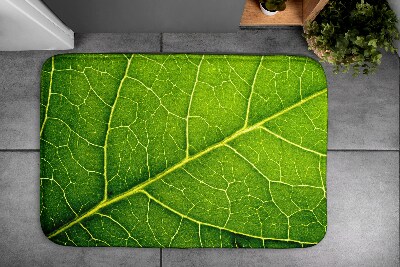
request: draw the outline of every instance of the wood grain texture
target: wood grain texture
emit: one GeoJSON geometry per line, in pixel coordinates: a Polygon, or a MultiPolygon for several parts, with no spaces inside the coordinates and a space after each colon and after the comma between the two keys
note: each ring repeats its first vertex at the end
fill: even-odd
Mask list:
{"type": "Polygon", "coordinates": [[[244,11],[241,20],[240,26],[263,26],[286,25],[303,25],[303,0],[289,0],[286,4],[287,6],[285,10],[273,16],[268,16],[264,15],[260,9],[258,0],[247,0],[245,4],[244,11]]]}
{"type": "Polygon", "coordinates": [[[314,20],[315,18],[318,14],[324,7],[328,2],[330,0],[303,0],[303,23],[314,20]]]}

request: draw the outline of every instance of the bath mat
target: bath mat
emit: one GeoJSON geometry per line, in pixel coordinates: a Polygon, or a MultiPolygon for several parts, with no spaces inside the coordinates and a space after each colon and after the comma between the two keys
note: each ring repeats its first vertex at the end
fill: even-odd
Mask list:
{"type": "Polygon", "coordinates": [[[227,248],[282,248],[307,247],[318,243],[325,235],[327,224],[326,184],[327,118],[327,84],[322,67],[310,58],[291,56],[197,55],[191,54],[68,54],[51,57],[43,66],[41,81],[40,152],[40,215],[43,232],[54,243],[70,246],[171,247],[180,248],[220,247],[227,248]]]}

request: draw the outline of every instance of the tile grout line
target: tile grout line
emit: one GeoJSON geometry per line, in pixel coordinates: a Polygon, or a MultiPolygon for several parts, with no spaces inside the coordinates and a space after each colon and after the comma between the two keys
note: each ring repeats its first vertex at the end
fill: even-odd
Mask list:
{"type": "Polygon", "coordinates": [[[40,149],[0,149],[0,153],[3,152],[40,152],[40,149]]]}
{"type": "Polygon", "coordinates": [[[400,150],[398,149],[329,149],[326,151],[331,152],[399,152],[400,150]]]}
{"type": "Polygon", "coordinates": [[[160,47],[160,53],[164,52],[163,51],[163,34],[161,31],[160,36],[160,45],[159,43],[160,47]]]}
{"type": "Polygon", "coordinates": [[[160,248],[160,267],[162,267],[162,248],[160,248]]]}

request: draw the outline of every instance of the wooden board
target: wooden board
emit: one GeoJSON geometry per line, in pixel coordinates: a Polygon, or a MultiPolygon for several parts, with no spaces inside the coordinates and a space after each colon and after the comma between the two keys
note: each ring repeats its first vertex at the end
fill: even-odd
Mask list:
{"type": "Polygon", "coordinates": [[[303,0],[303,23],[314,20],[315,18],[318,14],[328,2],[330,0],[303,0]]]}
{"type": "Polygon", "coordinates": [[[264,15],[260,9],[258,0],[246,0],[243,14],[241,20],[240,26],[262,26],[285,25],[303,25],[303,0],[288,0],[286,3],[287,6],[285,10],[273,16],[268,16],[264,15]]]}

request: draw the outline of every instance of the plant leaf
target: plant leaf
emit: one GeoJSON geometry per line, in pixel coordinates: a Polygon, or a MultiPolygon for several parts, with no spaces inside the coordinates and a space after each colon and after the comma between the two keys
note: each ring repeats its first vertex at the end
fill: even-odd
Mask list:
{"type": "Polygon", "coordinates": [[[41,223],[44,233],[55,243],[74,246],[183,247],[259,247],[282,248],[310,246],[319,242],[326,232],[326,186],[327,86],[323,70],[317,62],[305,57],[212,55],[79,54],[75,55],[59,55],[48,60],[43,66],[41,88],[41,223]]]}

